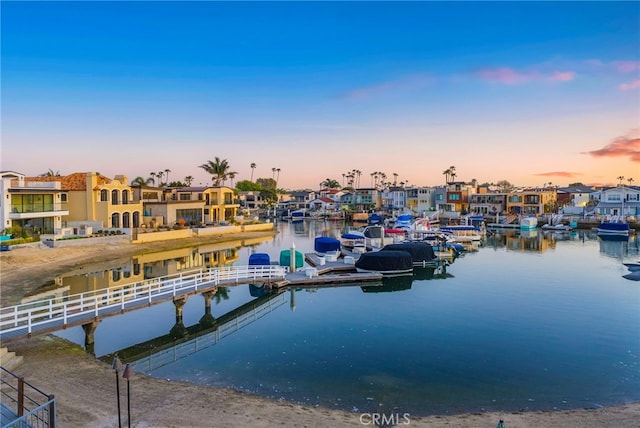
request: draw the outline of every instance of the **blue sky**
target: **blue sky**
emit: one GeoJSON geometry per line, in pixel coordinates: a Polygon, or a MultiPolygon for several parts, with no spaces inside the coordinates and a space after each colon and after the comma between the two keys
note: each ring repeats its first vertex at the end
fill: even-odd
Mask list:
{"type": "Polygon", "coordinates": [[[238,180],[251,178],[250,163],[257,163],[254,177],[272,177],[272,167],[280,168],[280,188],[317,187],[326,177],[342,181],[342,174],[357,168],[366,177],[378,170],[414,185],[441,185],[445,168],[455,164],[459,180],[508,181],[520,185],[559,184],[580,181],[593,184],[614,183],[619,174],[640,181],[640,5],[636,2],[49,2],[2,2],[2,169],[37,175],[51,169],[62,174],[94,170],[109,176],[124,173],[131,179],[169,168],[171,180],[194,176],[196,184],[211,182],[199,165],[217,157],[228,160],[238,180]]]}

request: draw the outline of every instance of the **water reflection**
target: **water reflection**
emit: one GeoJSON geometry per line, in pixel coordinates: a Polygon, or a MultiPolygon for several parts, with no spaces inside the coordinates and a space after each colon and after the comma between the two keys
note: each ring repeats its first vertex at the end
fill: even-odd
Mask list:
{"type": "Polygon", "coordinates": [[[204,269],[227,266],[231,265],[239,260],[239,253],[241,248],[251,248],[274,239],[270,236],[247,239],[241,239],[217,243],[205,244],[197,246],[137,255],[121,265],[107,269],[97,270],[81,275],[64,275],[54,278],[52,285],[48,284],[45,290],[38,290],[22,299],[21,303],[26,303],[37,299],[52,298],[60,299],[65,296],[93,291],[102,291],[127,287],[134,282],[204,269]]]}

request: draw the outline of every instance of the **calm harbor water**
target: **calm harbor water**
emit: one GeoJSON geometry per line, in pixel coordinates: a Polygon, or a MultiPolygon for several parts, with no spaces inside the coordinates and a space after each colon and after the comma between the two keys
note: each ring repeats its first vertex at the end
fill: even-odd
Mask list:
{"type": "MultiPolygon", "coordinates": [[[[640,283],[621,278],[627,271],[622,262],[640,259],[637,239],[632,236],[628,242],[603,241],[591,233],[549,234],[538,231],[521,234],[511,231],[489,237],[480,248],[437,270],[417,271],[415,277],[397,280],[380,288],[358,286],[289,290],[270,297],[257,297],[261,292],[246,285],[228,288],[213,299],[212,314],[222,324],[237,328],[202,335],[202,341],[185,354],[165,343],[173,357],[167,362],[151,361],[148,372],[151,376],[233,388],[291,402],[357,411],[399,411],[415,415],[442,414],[484,410],[555,409],[594,407],[640,400],[640,283]],[[245,309],[252,302],[259,302],[263,310],[249,318],[245,309]]],[[[94,353],[99,357],[118,352],[122,355],[134,345],[167,335],[176,322],[174,306],[171,302],[102,320],[95,333],[94,353]]],[[[245,264],[252,252],[268,252],[273,260],[294,242],[298,251],[311,252],[315,236],[339,236],[343,224],[326,222],[279,223],[280,233],[273,239],[235,244],[232,248],[216,247],[206,260],[245,264]]],[[[147,276],[180,266],[195,267],[189,257],[173,253],[165,257],[149,258],[141,268],[147,276]]],[[[183,322],[186,327],[197,325],[204,312],[204,298],[192,295],[184,307],[183,322]]],[[[84,346],[84,331],[73,327],[58,334],[84,346]]],[[[123,275],[137,268],[123,266],[110,272],[96,272],[95,277],[123,275]]],[[[91,277],[57,279],[72,290],[91,277]]]]}

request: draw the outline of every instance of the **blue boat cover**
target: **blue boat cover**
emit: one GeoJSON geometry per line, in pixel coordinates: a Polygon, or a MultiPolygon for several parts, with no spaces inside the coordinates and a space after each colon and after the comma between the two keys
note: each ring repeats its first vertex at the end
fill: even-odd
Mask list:
{"type": "Polygon", "coordinates": [[[364,236],[359,234],[347,233],[343,234],[340,236],[345,239],[364,239],[364,236]]]}
{"type": "Polygon", "coordinates": [[[337,239],[329,237],[316,237],[314,243],[314,250],[319,253],[324,253],[332,251],[339,251],[341,247],[340,246],[340,241],[337,239]]]}
{"type": "Polygon", "coordinates": [[[380,250],[383,251],[404,251],[410,254],[412,258],[413,263],[421,262],[426,261],[430,261],[436,258],[433,248],[429,243],[416,242],[414,243],[401,243],[391,244],[387,245],[380,250]]]}
{"type": "Polygon", "coordinates": [[[413,269],[413,263],[411,255],[405,251],[395,251],[389,250],[387,251],[383,251],[369,252],[361,255],[355,263],[355,267],[360,269],[383,272],[388,271],[409,270],[413,269]]]}
{"type": "Polygon", "coordinates": [[[630,228],[629,224],[625,223],[607,222],[603,222],[598,226],[598,230],[607,231],[626,231],[630,230],[630,228]]]}
{"type": "Polygon", "coordinates": [[[251,255],[250,255],[248,264],[251,265],[270,265],[270,258],[269,254],[263,253],[255,253],[251,255]]]}
{"type": "Polygon", "coordinates": [[[377,225],[382,223],[382,218],[380,215],[376,214],[371,214],[368,219],[368,223],[371,225],[377,225]]]}

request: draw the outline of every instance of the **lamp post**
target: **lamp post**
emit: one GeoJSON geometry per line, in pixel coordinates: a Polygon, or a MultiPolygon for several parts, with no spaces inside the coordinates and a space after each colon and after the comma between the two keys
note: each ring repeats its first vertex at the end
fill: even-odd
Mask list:
{"type": "Polygon", "coordinates": [[[112,369],[114,370],[116,378],[117,401],[118,419],[118,427],[121,428],[122,424],[121,423],[121,411],[120,400],[119,377],[119,373],[122,369],[122,364],[119,358],[116,354],[114,359],[112,363],[112,369]]]}
{"type": "Polygon", "coordinates": [[[131,426],[131,421],[130,400],[130,385],[129,381],[132,376],[133,372],[130,366],[130,364],[127,364],[123,372],[123,376],[127,381],[127,413],[128,427],[130,428],[131,426]]]}

